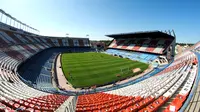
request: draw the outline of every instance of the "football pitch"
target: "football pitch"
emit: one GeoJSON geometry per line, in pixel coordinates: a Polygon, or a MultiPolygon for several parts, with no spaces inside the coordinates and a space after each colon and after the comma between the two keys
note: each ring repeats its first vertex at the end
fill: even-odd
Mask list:
{"type": "Polygon", "coordinates": [[[132,61],[128,59],[121,58],[101,53],[96,53],[91,52],[87,53],[66,53],[62,54],[61,58],[62,68],[66,78],[73,86],[73,87],[78,88],[95,86],[107,84],[122,79],[133,76],[138,74],[139,73],[134,73],[133,74],[132,69],[136,68],[140,68],[142,72],[143,71],[148,68],[148,64],[142,63],[143,62],[132,61]]]}

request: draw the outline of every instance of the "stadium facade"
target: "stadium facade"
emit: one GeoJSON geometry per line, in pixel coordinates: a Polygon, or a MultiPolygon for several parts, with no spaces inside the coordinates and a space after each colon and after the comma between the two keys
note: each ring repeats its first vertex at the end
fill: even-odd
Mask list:
{"type": "Polygon", "coordinates": [[[54,62],[57,55],[63,52],[86,52],[91,51],[89,38],[52,37],[42,36],[38,34],[39,31],[17,20],[0,9],[1,17],[8,17],[4,23],[1,18],[0,29],[0,94],[0,111],[16,111],[35,112],[44,111],[71,112],[75,111],[80,112],[88,112],[92,111],[97,112],[116,112],[120,111],[127,112],[153,112],[157,111],[172,112],[178,111],[182,112],[185,110],[199,111],[199,106],[186,106],[192,101],[194,101],[195,105],[199,105],[192,98],[197,90],[197,86],[199,82],[199,65],[200,56],[199,52],[200,48],[200,41],[182,53],[175,56],[174,52],[175,48],[176,38],[170,34],[158,31],[148,32],[142,32],[123,34],[113,34],[107,36],[114,38],[107,49],[104,53],[111,55],[118,56],[122,58],[127,58],[131,60],[140,61],[151,65],[156,64],[157,66],[151,71],[136,79],[127,81],[119,84],[105,87],[101,87],[84,90],[61,90],[53,86],[52,81],[54,62]]]}

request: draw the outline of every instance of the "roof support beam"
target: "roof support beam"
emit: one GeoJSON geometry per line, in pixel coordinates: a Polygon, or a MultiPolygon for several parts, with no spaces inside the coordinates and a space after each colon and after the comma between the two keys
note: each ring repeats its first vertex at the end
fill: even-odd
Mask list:
{"type": "Polygon", "coordinates": [[[18,29],[23,29],[25,31],[31,31],[33,33],[39,33],[39,30],[36,29],[31,27],[30,26],[25,24],[26,23],[23,23],[10,15],[1,9],[0,10],[1,15],[0,22],[1,22],[9,25],[12,26],[12,20],[14,24],[13,23],[13,27],[20,28],[18,29]],[[7,17],[5,18],[5,22],[3,22],[3,16],[7,17]]]}

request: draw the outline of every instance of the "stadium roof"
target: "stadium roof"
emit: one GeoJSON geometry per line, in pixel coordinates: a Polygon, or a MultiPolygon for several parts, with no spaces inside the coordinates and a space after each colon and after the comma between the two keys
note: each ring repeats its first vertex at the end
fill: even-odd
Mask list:
{"type": "Polygon", "coordinates": [[[175,36],[170,35],[170,34],[159,31],[146,31],[144,32],[137,32],[125,33],[115,34],[105,35],[112,38],[134,38],[132,37],[139,38],[173,38],[174,40],[175,36]]]}
{"type": "MultiPolygon", "coordinates": [[[[19,24],[31,29],[39,32],[40,31],[36,29],[18,20],[14,17],[4,11],[5,10],[0,9],[0,13],[1,13],[10,18],[10,22],[11,20],[11,19],[18,23],[19,23],[19,24]]],[[[7,23],[6,22],[6,24],[7,24],[7,23]]]]}

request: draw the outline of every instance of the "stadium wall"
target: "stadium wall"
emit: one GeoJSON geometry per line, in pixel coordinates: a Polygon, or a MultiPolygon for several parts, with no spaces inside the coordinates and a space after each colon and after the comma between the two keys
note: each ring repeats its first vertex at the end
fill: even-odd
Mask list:
{"type": "Polygon", "coordinates": [[[57,88],[59,84],[58,85],[58,80],[56,67],[56,63],[57,59],[60,54],[58,54],[55,59],[54,66],[54,78],[56,79],[54,79],[56,83],[57,88]]]}

